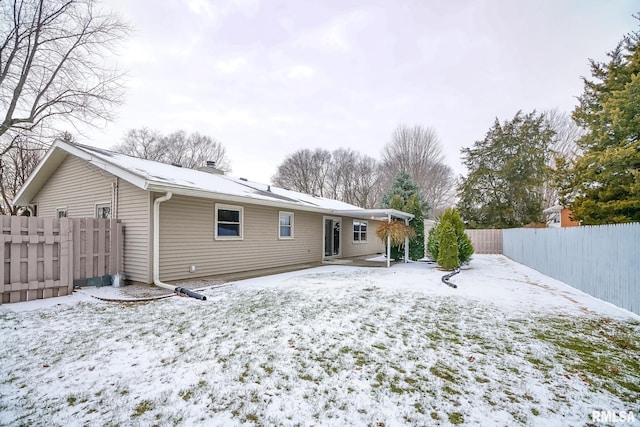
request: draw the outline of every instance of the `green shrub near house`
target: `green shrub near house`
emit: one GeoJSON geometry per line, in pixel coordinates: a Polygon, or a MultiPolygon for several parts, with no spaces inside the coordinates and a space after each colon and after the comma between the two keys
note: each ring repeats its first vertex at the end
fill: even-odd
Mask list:
{"type": "Polygon", "coordinates": [[[429,231],[427,246],[427,251],[431,258],[437,262],[443,268],[449,270],[454,269],[469,262],[474,251],[473,246],[469,238],[464,231],[465,227],[459,214],[455,209],[451,208],[445,211],[438,219],[436,226],[429,231]]]}

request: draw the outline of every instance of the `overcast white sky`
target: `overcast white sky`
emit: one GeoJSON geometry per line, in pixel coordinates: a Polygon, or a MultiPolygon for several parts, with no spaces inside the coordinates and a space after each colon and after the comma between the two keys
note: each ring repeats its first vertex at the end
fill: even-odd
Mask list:
{"type": "Polygon", "coordinates": [[[640,10],[637,0],[503,0],[381,1],[225,0],[109,0],[102,5],[117,12],[137,29],[131,39],[122,46],[119,67],[128,71],[126,101],[117,113],[117,120],[101,131],[92,132],[79,141],[105,148],[118,144],[127,129],[147,127],[166,132],[182,129],[210,135],[223,143],[232,162],[233,175],[267,183],[286,156],[301,148],[351,148],[378,158],[397,124],[430,126],[438,133],[447,162],[457,173],[465,173],[460,163],[460,150],[483,138],[496,117],[509,120],[516,112],[556,108],[570,113],[583,89],[581,76],[589,76],[588,58],[603,60],[624,34],[639,28],[632,15],[640,10]]]}

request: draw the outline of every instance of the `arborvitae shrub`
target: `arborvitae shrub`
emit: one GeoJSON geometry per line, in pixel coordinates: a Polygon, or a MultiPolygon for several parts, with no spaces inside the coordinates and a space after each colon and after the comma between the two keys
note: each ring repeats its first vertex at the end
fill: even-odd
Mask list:
{"type": "Polygon", "coordinates": [[[442,238],[444,227],[448,224],[453,230],[456,237],[458,262],[458,266],[468,263],[474,251],[472,243],[464,231],[465,227],[458,213],[455,209],[448,209],[440,216],[438,224],[429,231],[427,246],[427,250],[431,258],[440,264],[440,252],[442,249],[442,238]]]}
{"type": "Polygon", "coordinates": [[[437,262],[441,267],[447,270],[451,270],[456,268],[459,266],[458,251],[458,245],[457,238],[454,227],[446,221],[442,221],[443,224],[439,243],[439,250],[437,262]]]}

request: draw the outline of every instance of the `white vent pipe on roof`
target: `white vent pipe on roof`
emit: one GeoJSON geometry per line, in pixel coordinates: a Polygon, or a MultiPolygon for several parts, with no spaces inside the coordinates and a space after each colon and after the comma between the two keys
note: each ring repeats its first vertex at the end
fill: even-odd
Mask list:
{"type": "Polygon", "coordinates": [[[202,300],[206,300],[206,296],[194,292],[188,289],[171,285],[160,281],[159,274],[159,259],[160,239],[160,235],[159,231],[160,227],[160,203],[172,199],[172,193],[168,191],[165,195],[158,198],[154,201],[154,210],[153,247],[153,283],[158,287],[172,291],[179,295],[185,295],[202,300]]]}

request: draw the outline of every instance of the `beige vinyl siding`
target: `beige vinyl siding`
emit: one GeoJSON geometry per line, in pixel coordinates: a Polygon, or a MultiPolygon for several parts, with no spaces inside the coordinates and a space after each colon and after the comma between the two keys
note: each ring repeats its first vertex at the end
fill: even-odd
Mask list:
{"type": "MultiPolygon", "coordinates": [[[[343,232],[342,236],[343,240],[342,247],[343,245],[342,257],[352,257],[380,253],[385,253],[385,246],[381,240],[376,236],[375,232],[378,222],[373,220],[367,220],[367,243],[353,241],[353,218],[343,218],[343,232]]],[[[365,221],[363,220],[355,219],[355,221],[365,221]]]]}
{"type": "Polygon", "coordinates": [[[118,183],[118,196],[117,217],[122,220],[124,231],[124,270],[126,279],[138,282],[152,283],[150,258],[152,249],[151,225],[150,221],[151,215],[151,194],[119,178],[118,183]]]}
{"type": "Polygon", "coordinates": [[[322,260],[322,245],[323,220],[321,214],[291,210],[294,214],[294,239],[278,239],[280,209],[246,204],[228,203],[224,201],[176,196],[160,205],[160,280],[175,280],[275,267],[318,261],[322,260]],[[215,203],[243,206],[243,240],[214,240],[214,209],[215,203]],[[197,271],[189,274],[189,265],[196,265],[197,271]]]}
{"type": "Polygon", "coordinates": [[[35,197],[32,202],[37,204],[37,215],[41,217],[56,217],[56,208],[67,207],[67,217],[95,217],[95,207],[96,203],[112,202],[112,189],[111,184],[115,178],[110,174],[100,170],[72,156],[68,156],[35,197]]]}
{"type": "MultiPolygon", "coordinates": [[[[34,198],[33,203],[37,204],[37,215],[41,217],[55,217],[57,208],[67,207],[67,217],[90,218],[95,217],[95,204],[100,203],[112,203],[113,210],[113,189],[112,184],[116,182],[116,177],[73,156],[69,155],[62,163],[34,198]]],[[[118,219],[122,220],[124,231],[124,272],[125,279],[147,283],[151,282],[149,257],[150,253],[150,222],[150,194],[122,180],[118,180],[119,187],[118,219]]]]}

